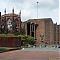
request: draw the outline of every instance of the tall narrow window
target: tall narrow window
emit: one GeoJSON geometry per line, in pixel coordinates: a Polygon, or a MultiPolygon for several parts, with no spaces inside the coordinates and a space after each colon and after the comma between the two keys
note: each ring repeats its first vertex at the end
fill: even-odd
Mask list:
{"type": "Polygon", "coordinates": [[[9,19],[8,18],[7,25],[8,31],[11,31],[12,29],[12,21],[9,19]]]}

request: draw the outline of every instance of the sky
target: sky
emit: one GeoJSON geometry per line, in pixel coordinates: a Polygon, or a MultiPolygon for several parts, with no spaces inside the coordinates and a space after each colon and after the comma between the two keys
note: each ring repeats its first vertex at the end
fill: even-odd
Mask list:
{"type": "Polygon", "coordinates": [[[7,12],[5,13],[11,13],[13,8],[15,9],[15,13],[18,14],[19,14],[19,13],[21,9],[21,17],[22,21],[26,21],[30,19],[34,19],[37,18],[37,1],[39,2],[38,5],[38,19],[45,18],[52,18],[53,22],[56,23],[56,21],[59,25],[60,23],[60,19],[59,14],[60,16],[59,8],[60,10],[59,3],[60,1],[59,0],[0,0],[0,13],[1,11],[3,16],[5,8],[6,8],[7,12]]]}

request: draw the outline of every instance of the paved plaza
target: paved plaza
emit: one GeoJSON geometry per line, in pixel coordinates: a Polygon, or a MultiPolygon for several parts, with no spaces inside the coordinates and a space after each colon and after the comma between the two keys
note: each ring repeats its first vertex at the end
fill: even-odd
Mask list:
{"type": "Polygon", "coordinates": [[[20,50],[29,51],[57,51],[55,52],[60,51],[60,48],[52,48],[54,47],[48,48],[43,48],[35,47],[37,48],[33,47],[34,48],[25,48],[20,50]]]}
{"type": "Polygon", "coordinates": [[[47,50],[46,48],[24,48],[24,50],[17,50],[8,52],[0,53],[0,60],[60,60],[60,50],[59,52],[60,49],[56,49],[52,50],[54,49],[49,49],[47,50]],[[44,50],[45,49],[45,52],[44,50]]]}

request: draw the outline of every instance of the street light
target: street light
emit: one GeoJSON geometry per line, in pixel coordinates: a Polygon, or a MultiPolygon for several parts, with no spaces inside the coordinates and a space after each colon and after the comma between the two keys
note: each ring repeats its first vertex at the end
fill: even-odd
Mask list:
{"type": "Polygon", "coordinates": [[[38,4],[39,2],[37,0],[37,19],[38,17],[38,4]]]}

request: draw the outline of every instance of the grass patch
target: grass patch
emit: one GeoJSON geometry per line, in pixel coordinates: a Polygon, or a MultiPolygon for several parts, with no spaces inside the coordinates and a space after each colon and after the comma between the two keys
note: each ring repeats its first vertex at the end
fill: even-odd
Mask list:
{"type": "Polygon", "coordinates": [[[4,52],[10,50],[4,47],[1,47],[0,49],[0,53],[4,52]]]}
{"type": "Polygon", "coordinates": [[[14,50],[19,50],[21,48],[12,48],[4,47],[0,47],[0,53],[6,52],[14,50]]]}

